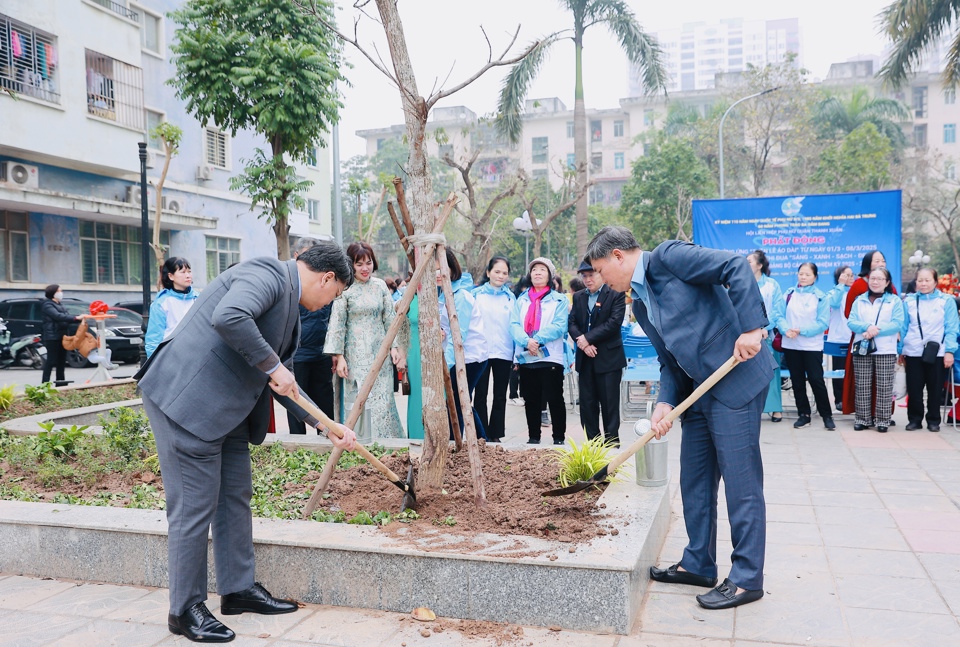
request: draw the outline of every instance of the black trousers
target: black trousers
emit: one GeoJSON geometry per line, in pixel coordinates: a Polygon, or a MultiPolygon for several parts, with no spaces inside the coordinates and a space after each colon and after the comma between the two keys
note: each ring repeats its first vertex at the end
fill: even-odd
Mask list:
{"type": "Polygon", "coordinates": [[[825,417],[833,417],[823,375],[822,361],[823,357],[822,351],[812,351],[784,349],[784,355],[793,385],[795,400],[800,415],[811,416],[811,407],[808,397],[806,387],[808,381],[813,391],[819,416],[825,417]]]}
{"type": "MultiPolygon", "coordinates": [[[[332,380],[332,356],[324,355],[319,360],[310,362],[294,362],[294,375],[298,385],[317,406],[332,419],[334,419],[334,398],[332,380]]],[[[290,412],[287,412],[288,425],[290,434],[306,434],[306,425],[290,412]]]]}
{"type": "Polygon", "coordinates": [[[509,397],[512,399],[516,399],[520,397],[519,384],[519,370],[511,370],[509,381],[509,397]]]}
{"type": "Polygon", "coordinates": [[[57,386],[61,386],[60,382],[65,382],[66,351],[63,347],[62,342],[62,338],[52,341],[44,341],[43,343],[47,351],[46,357],[42,372],[42,383],[49,382],[54,368],[56,369],[56,376],[57,386]]]}
{"type": "Polygon", "coordinates": [[[927,391],[927,403],[926,422],[930,425],[934,424],[939,425],[941,421],[941,414],[942,394],[945,377],[945,370],[942,357],[937,358],[936,362],[932,364],[927,364],[919,357],[905,356],[905,367],[908,401],[907,411],[909,423],[921,424],[924,418],[923,393],[925,387],[927,391]]]}
{"type": "Polygon", "coordinates": [[[602,413],[604,441],[619,445],[620,414],[619,410],[621,370],[598,373],[594,370],[594,362],[585,359],[581,364],[581,369],[578,376],[580,407],[580,419],[589,440],[602,434],[598,422],[602,413]]]}
{"type": "Polygon", "coordinates": [[[561,443],[565,440],[566,418],[563,390],[564,383],[563,366],[550,362],[538,362],[532,365],[520,365],[519,370],[520,387],[524,400],[525,417],[527,422],[529,439],[532,443],[539,443],[541,432],[541,413],[545,404],[549,405],[552,424],[553,440],[561,443]]]}
{"type": "MultiPolygon", "coordinates": [[[[831,380],[832,384],[832,389],[834,396],[834,404],[842,404],[845,377],[840,379],[834,378],[831,380]]],[[[845,370],[846,356],[842,357],[832,356],[832,368],[834,371],[841,370],[845,370]]]]}
{"type": "Polygon", "coordinates": [[[512,360],[490,358],[477,383],[474,394],[474,409],[486,431],[487,439],[500,439],[504,437],[505,427],[505,414],[508,384],[512,371],[512,360]],[[488,414],[488,397],[491,373],[493,378],[493,401],[488,414]]]}

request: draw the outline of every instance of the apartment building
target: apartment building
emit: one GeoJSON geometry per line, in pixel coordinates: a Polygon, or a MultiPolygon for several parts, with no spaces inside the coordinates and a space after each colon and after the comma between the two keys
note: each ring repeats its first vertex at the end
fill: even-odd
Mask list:
{"type": "MultiPolygon", "coordinates": [[[[0,6],[0,298],[37,293],[50,283],[58,283],[73,296],[112,302],[136,297],[141,289],[140,166],[138,142],[148,141],[148,179],[155,184],[165,161],[161,145],[147,135],[162,120],[184,129],[179,154],[172,158],[162,197],[161,240],[171,255],[185,257],[193,264],[195,285],[200,289],[232,263],[261,255],[276,256],[276,239],[269,225],[250,211],[250,199],[229,189],[229,178],[238,174],[256,147],[269,148],[251,132],[238,132],[235,136],[190,117],[166,81],[174,75],[169,48],[175,29],[165,15],[182,3],[178,0],[8,0],[0,6]]],[[[330,234],[330,164],[321,150],[297,173],[315,183],[307,196],[308,209],[291,217],[291,237],[330,234]]],[[[154,219],[154,188],[149,191],[151,227],[154,219]]]]}
{"type": "MultiPolygon", "coordinates": [[[[748,65],[759,67],[784,61],[789,53],[796,54],[795,65],[802,68],[802,45],[798,18],[774,20],[748,20],[733,18],[711,23],[703,22],[686,23],[677,29],[659,31],[653,34],[659,42],[668,74],[667,93],[684,92],[714,88],[716,74],[745,71],[748,65]]],[[[629,66],[628,77],[630,97],[643,95],[639,72],[634,66],[629,66]]]]}

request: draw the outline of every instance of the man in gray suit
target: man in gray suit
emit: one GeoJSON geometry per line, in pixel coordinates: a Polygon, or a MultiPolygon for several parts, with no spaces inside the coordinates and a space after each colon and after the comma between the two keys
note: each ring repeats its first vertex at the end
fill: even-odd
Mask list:
{"type": "MultiPolygon", "coordinates": [[[[320,243],[287,263],[270,258],[255,258],[224,271],[207,287],[170,337],[161,344],[137,375],[158,450],[167,504],[170,605],[169,631],[199,642],[228,642],[236,636],[207,610],[207,536],[212,525],[217,590],[221,595],[221,614],[229,615],[250,612],[269,614],[291,613],[298,605],[272,597],[255,579],[251,507],[252,484],[249,444],[262,444],[268,427],[271,403],[270,388],[286,407],[297,388],[290,366],[299,340],[299,304],[313,311],[333,301],[352,281],[352,266],[343,251],[333,243],[320,243]]],[[[329,436],[336,446],[351,450],[356,442],[353,432],[342,425],[343,439],[329,436]]],[[[294,407],[311,427],[319,423],[294,407]]]]}
{"type": "Polygon", "coordinates": [[[632,291],[634,314],[658,353],[661,368],[660,391],[651,422],[658,438],[667,433],[672,425],[663,418],[734,354],[741,362],[682,416],[680,485],[688,543],[680,562],[664,569],[650,567],[650,577],[656,581],[714,587],[717,581],[716,547],[718,483],[723,477],[733,546],[731,572],[721,585],[696,598],[702,607],[710,609],[730,608],[762,598],[766,521],[759,439],[761,412],[774,369],[771,354],[761,341],[768,319],[757,284],[744,257],[677,241],[666,241],[650,252],[642,251],[631,232],[623,227],[604,227],[591,242],[586,252],[594,268],[615,291],[632,291]]]}

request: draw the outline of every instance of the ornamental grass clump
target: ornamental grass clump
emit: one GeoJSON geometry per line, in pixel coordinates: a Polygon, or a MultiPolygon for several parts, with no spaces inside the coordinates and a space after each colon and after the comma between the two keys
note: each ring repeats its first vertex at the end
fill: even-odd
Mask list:
{"type": "MultiPolygon", "coordinates": [[[[612,452],[615,448],[614,444],[605,440],[602,436],[598,436],[593,439],[588,439],[579,445],[572,439],[567,439],[567,445],[553,450],[555,454],[554,459],[560,468],[558,478],[562,487],[566,487],[580,480],[588,480],[602,468],[610,463],[612,452]]],[[[609,474],[605,482],[613,482],[620,467],[613,474],[609,474]]]]}

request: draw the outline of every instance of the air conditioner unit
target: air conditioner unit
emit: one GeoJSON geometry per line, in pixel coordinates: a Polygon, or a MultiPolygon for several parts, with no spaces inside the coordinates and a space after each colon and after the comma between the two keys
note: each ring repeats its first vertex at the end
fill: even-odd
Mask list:
{"type": "Polygon", "coordinates": [[[164,209],[173,213],[180,213],[182,209],[181,201],[174,199],[168,200],[164,197],[165,206],[164,204],[164,209]]]}
{"type": "Polygon", "coordinates": [[[212,165],[205,164],[198,166],[197,170],[196,179],[203,181],[210,181],[213,177],[213,170],[214,170],[212,165]]]}
{"type": "Polygon", "coordinates": [[[0,181],[4,182],[19,188],[31,188],[35,189],[39,187],[39,170],[37,166],[8,161],[0,163],[0,181]]]}
{"type": "Polygon", "coordinates": [[[141,187],[138,185],[130,185],[126,187],[126,192],[125,201],[129,204],[141,205],[141,187]]]}
{"type": "Polygon", "coordinates": [[[146,168],[154,168],[157,163],[157,159],[158,155],[153,151],[147,150],[145,164],[146,168]]]}

